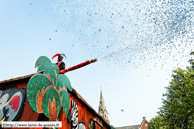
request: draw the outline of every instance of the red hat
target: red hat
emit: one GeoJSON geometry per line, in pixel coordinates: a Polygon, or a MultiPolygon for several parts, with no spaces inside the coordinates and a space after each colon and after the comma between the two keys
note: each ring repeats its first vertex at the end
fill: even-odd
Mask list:
{"type": "Polygon", "coordinates": [[[56,56],[60,57],[61,56],[66,58],[66,55],[62,53],[63,54],[58,53],[56,54],[52,57],[52,59],[56,57],[56,56]]]}
{"type": "Polygon", "coordinates": [[[62,56],[60,55],[62,54],[59,53],[55,54],[52,58],[52,59],[56,57],[57,56],[62,56]]]}

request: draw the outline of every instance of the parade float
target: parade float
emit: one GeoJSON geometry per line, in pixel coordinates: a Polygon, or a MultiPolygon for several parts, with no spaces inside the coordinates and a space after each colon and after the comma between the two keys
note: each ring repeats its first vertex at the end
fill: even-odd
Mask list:
{"type": "Polygon", "coordinates": [[[1,81],[0,84],[0,122],[7,121],[62,121],[62,128],[70,129],[110,129],[111,127],[108,121],[107,121],[92,108],[81,96],[76,90],[72,88],[69,78],[64,74],[70,71],[80,68],[98,60],[96,59],[90,60],[64,70],[60,70],[58,65],[51,62],[49,58],[45,56],[41,56],[36,60],[35,66],[37,69],[37,73],[32,74],[7,80],[1,81]]]}

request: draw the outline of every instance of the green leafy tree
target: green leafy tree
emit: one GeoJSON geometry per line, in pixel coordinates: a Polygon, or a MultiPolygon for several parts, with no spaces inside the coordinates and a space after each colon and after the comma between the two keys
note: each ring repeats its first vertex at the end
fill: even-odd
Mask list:
{"type": "MultiPolygon", "coordinates": [[[[193,73],[194,67],[194,62],[191,58],[189,61],[191,65],[191,67],[187,67],[186,70],[179,68],[175,70],[173,70],[172,79],[169,86],[167,87],[166,88],[167,92],[162,96],[166,98],[161,100],[163,101],[163,105],[158,113],[163,117],[163,121],[166,126],[166,128],[173,129],[180,129],[178,128],[184,129],[193,128],[194,124],[194,71],[193,73]]],[[[192,56],[194,53],[192,52],[191,53],[192,56]]]]}
{"type": "Polygon", "coordinates": [[[165,128],[165,124],[163,122],[163,117],[159,115],[157,116],[156,116],[150,120],[148,127],[148,129],[165,129],[164,126],[165,128]]]}
{"type": "MultiPolygon", "coordinates": [[[[190,59],[189,62],[191,65],[191,67],[194,71],[194,59],[190,59]]],[[[190,55],[194,55],[194,51],[190,53],[190,55]]]]}

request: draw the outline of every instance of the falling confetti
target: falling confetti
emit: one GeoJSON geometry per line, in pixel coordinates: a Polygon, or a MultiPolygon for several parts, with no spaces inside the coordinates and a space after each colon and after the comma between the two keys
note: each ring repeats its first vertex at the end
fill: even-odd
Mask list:
{"type": "Polygon", "coordinates": [[[169,58],[173,58],[177,65],[177,67],[180,66],[181,59],[185,58],[190,52],[193,47],[194,27],[194,20],[193,16],[194,8],[194,2],[181,0],[173,1],[169,1],[163,0],[159,1],[149,0],[141,1],[143,0],[137,0],[125,1],[125,0],[109,2],[110,1],[93,1],[87,2],[82,0],[70,1],[60,0],[62,1],[53,1],[52,6],[41,6],[40,10],[46,12],[51,12],[48,10],[53,10],[52,15],[56,21],[52,21],[58,23],[54,29],[56,33],[58,30],[72,32],[75,36],[75,40],[80,41],[72,43],[72,46],[79,46],[81,50],[88,53],[89,56],[99,57],[99,59],[105,60],[115,64],[115,67],[119,66],[125,69],[129,66],[133,65],[135,68],[140,65],[146,64],[148,62],[152,62],[155,67],[160,67],[162,70],[169,62],[169,58]],[[61,25],[60,29],[56,27],[61,25]]]}

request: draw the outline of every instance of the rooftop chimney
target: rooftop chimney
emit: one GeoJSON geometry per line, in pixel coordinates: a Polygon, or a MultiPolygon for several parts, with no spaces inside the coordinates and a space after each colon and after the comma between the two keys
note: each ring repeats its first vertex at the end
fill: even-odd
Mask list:
{"type": "Polygon", "coordinates": [[[143,120],[146,120],[146,117],[143,117],[143,120]]]}

